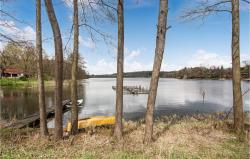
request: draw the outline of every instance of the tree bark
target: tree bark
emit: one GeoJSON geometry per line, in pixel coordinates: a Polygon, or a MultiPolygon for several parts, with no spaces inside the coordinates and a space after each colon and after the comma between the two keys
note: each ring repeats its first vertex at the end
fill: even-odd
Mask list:
{"type": "Polygon", "coordinates": [[[63,79],[62,81],[63,73],[63,57],[62,42],[60,30],[56,16],[54,10],[51,0],[45,0],[45,4],[46,6],[47,12],[52,29],[54,38],[55,50],[55,107],[55,136],[57,139],[61,139],[63,136],[62,117],[62,89],[63,79]]]}
{"type": "Polygon", "coordinates": [[[44,87],[43,70],[43,64],[42,45],[42,39],[41,20],[41,0],[36,0],[36,52],[38,56],[38,65],[37,69],[38,75],[38,79],[39,97],[39,104],[40,122],[40,131],[42,136],[47,136],[48,134],[47,122],[46,118],[46,114],[45,97],[44,87]]]}
{"type": "Polygon", "coordinates": [[[74,16],[73,20],[74,28],[74,41],[73,56],[72,61],[71,80],[71,98],[72,102],[71,121],[72,125],[71,134],[73,135],[77,133],[78,129],[78,115],[77,96],[77,73],[78,63],[79,39],[79,34],[78,15],[78,0],[74,0],[73,2],[74,4],[74,16]]]}
{"type": "Polygon", "coordinates": [[[237,132],[238,131],[243,131],[244,127],[243,110],[242,101],[241,86],[241,82],[240,63],[240,55],[239,38],[240,34],[239,19],[239,0],[233,0],[231,1],[232,7],[232,53],[232,73],[233,93],[233,100],[234,120],[234,126],[237,132]]]}
{"type": "Polygon", "coordinates": [[[124,56],[124,19],[123,4],[123,0],[118,0],[118,7],[117,5],[118,11],[118,44],[117,63],[117,70],[116,89],[116,108],[115,117],[116,119],[114,131],[114,136],[119,140],[123,139],[122,138],[122,132],[123,128],[122,124],[123,110],[123,74],[124,56]]]}
{"type": "Polygon", "coordinates": [[[147,143],[152,141],[153,129],[153,115],[155,106],[155,102],[157,93],[157,89],[158,85],[159,77],[160,70],[163,56],[165,44],[165,38],[167,27],[166,29],[167,23],[168,4],[168,0],[160,0],[160,7],[159,11],[158,20],[156,43],[155,55],[153,69],[151,78],[150,87],[147,104],[146,116],[145,117],[146,123],[144,141],[145,142],[147,143]]]}

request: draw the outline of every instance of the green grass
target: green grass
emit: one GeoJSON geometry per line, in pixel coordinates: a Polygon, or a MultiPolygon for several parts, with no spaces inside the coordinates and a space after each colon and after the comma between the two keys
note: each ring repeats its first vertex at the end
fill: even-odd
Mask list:
{"type": "MultiPolygon", "coordinates": [[[[0,86],[12,88],[16,88],[31,87],[37,87],[38,83],[37,79],[33,78],[27,79],[29,78],[24,79],[16,78],[0,78],[0,86]]],[[[48,86],[55,86],[54,80],[44,81],[45,87],[48,86]]],[[[64,80],[64,85],[68,85],[70,83],[69,80],[64,80]]]]}
{"type": "Polygon", "coordinates": [[[0,78],[0,86],[15,87],[21,87],[28,86],[32,86],[38,83],[37,82],[35,79],[27,79],[11,78],[0,78]]]}
{"type": "Polygon", "coordinates": [[[250,155],[250,149],[249,145],[245,142],[242,142],[237,139],[230,139],[226,141],[221,144],[222,147],[221,156],[230,156],[230,158],[239,159],[249,159],[250,155]]]}

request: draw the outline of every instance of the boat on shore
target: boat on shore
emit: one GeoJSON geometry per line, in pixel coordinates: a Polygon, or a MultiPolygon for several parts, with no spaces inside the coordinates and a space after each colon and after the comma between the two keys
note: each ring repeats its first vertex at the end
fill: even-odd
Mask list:
{"type": "MultiPolygon", "coordinates": [[[[78,120],[78,129],[82,129],[90,127],[102,126],[113,125],[115,124],[115,116],[92,116],[94,117],[86,118],[78,120]]],[[[66,129],[67,132],[70,132],[72,127],[72,126],[71,122],[68,122],[66,129]]]]}

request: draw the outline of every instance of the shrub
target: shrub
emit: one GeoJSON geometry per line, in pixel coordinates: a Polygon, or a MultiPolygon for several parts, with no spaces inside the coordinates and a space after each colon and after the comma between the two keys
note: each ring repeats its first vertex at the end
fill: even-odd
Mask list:
{"type": "Polygon", "coordinates": [[[19,78],[21,81],[27,81],[29,79],[27,77],[23,76],[19,78]]]}

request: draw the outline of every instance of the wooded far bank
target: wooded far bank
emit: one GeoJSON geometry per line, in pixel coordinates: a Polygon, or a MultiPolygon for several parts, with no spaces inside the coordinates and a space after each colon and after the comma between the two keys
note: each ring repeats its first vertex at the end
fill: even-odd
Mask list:
{"type": "MultiPolygon", "coordinates": [[[[205,67],[194,67],[192,68],[184,68],[180,70],[176,71],[161,71],[160,73],[160,77],[163,78],[169,78],[188,79],[231,79],[232,77],[232,69],[230,68],[216,67],[207,68],[205,67]]],[[[128,72],[124,73],[124,77],[131,78],[136,78],[141,77],[150,78],[151,76],[152,71],[138,71],[134,72],[128,72]]],[[[241,67],[241,79],[248,80],[249,80],[250,76],[250,68],[249,70],[250,65],[246,65],[243,67],[241,67]]],[[[115,78],[116,76],[115,72],[114,74],[93,75],[88,75],[88,78],[115,78]]]]}

